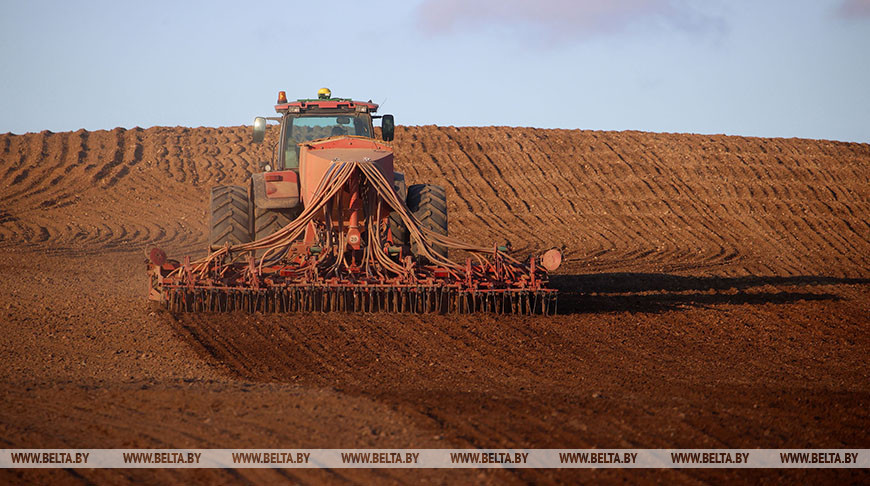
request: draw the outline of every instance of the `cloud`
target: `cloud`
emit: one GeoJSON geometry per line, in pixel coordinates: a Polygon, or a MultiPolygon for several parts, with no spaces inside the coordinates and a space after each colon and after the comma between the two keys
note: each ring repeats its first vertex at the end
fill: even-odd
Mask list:
{"type": "Polygon", "coordinates": [[[539,0],[535,1],[519,0],[424,0],[418,11],[420,25],[425,32],[436,35],[489,28],[505,29],[535,35],[538,39],[561,40],[581,40],[592,36],[617,32],[639,23],[664,24],[686,31],[722,30],[721,21],[702,14],[688,6],[681,0],[539,0]]]}
{"type": "Polygon", "coordinates": [[[838,10],[839,15],[846,17],[870,17],[870,0],[843,0],[843,1],[838,10]]]}

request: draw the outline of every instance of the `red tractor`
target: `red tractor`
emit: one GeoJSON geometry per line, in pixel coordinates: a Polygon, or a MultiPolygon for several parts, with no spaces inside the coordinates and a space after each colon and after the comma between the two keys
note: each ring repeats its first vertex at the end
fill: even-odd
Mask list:
{"type": "MultiPolygon", "coordinates": [[[[167,259],[164,252],[154,248],[149,254],[150,298],[165,303],[172,311],[227,311],[240,310],[270,312],[303,311],[489,312],[554,313],[557,292],[547,287],[548,272],[558,268],[562,255],[555,249],[523,262],[509,255],[506,247],[467,244],[449,237],[445,189],[428,183],[406,186],[404,176],[394,171],[391,141],[395,133],[392,115],[381,116],[382,142],[373,138],[376,103],[331,98],[328,90],[322,89],[317,98],[288,102],[282,90],[275,108],[280,116],[268,118],[281,124],[274,158],[243,185],[219,186],[212,189],[208,256],[194,262],[187,256],[181,262],[167,259]],[[463,252],[464,263],[448,260],[448,248],[463,252]]],[[[254,142],[264,141],[267,118],[255,118],[254,142]]]]}
{"type": "MultiPolygon", "coordinates": [[[[325,88],[319,91],[317,99],[304,99],[288,102],[284,91],[280,92],[275,110],[280,116],[255,118],[253,140],[257,143],[264,141],[267,119],[280,123],[280,132],[273,160],[261,166],[266,172],[252,174],[246,185],[215,186],[211,189],[209,250],[217,250],[226,244],[237,245],[265,238],[286,226],[300,215],[329,162],[322,157],[322,150],[340,150],[344,156],[357,151],[360,159],[367,157],[379,164],[386,179],[422,226],[440,235],[448,235],[448,219],[445,189],[433,184],[406,185],[404,174],[393,171],[393,157],[390,147],[370,140],[374,137],[373,119],[381,118],[383,140],[388,142],[394,139],[394,120],[392,115],[376,116],[378,104],[331,97],[330,91],[325,88]],[[316,140],[328,139],[342,137],[329,142],[313,144],[316,140]],[[365,142],[354,137],[369,139],[365,142]]],[[[396,213],[391,213],[388,230],[392,244],[416,256],[420,248],[412,247],[407,228],[396,213]]],[[[447,257],[447,248],[435,243],[434,248],[441,256],[447,257]]],[[[358,218],[353,222],[348,221],[349,228],[360,231],[358,218]]],[[[310,245],[315,235],[310,232],[306,236],[310,245]]]]}

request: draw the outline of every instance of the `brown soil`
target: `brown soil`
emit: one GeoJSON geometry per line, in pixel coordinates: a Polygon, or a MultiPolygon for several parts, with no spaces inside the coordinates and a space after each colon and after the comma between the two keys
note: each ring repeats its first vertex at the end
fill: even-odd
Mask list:
{"type": "MultiPolygon", "coordinates": [[[[157,245],[172,255],[203,254],[208,187],[242,180],[271,154],[271,144],[250,145],[248,128],[162,128],[0,136],[0,381],[0,437],[4,448],[466,448],[757,448],[870,448],[870,145],[818,141],[644,133],[428,126],[397,128],[397,162],[410,182],[434,182],[447,187],[451,234],[470,241],[510,242],[522,254],[555,246],[565,247],[566,263],[552,281],[562,292],[559,315],[547,317],[368,315],[171,315],[145,302],[144,248],[157,245]]],[[[720,482],[858,482],[869,479],[863,471],[563,470],[204,470],[3,470],[0,479],[33,482],[353,482],[720,482]]]]}

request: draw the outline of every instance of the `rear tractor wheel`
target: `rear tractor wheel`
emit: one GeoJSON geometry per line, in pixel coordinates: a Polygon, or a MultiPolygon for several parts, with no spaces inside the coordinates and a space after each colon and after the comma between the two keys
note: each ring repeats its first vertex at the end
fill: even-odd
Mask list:
{"type": "Polygon", "coordinates": [[[247,190],[241,186],[217,186],[212,188],[210,200],[209,250],[214,251],[228,244],[235,245],[251,242],[250,205],[247,190]]]}
{"type": "MultiPolygon", "coordinates": [[[[444,236],[448,236],[448,226],[446,192],[442,187],[430,184],[418,184],[408,187],[407,203],[408,207],[422,226],[437,234],[444,236]]],[[[435,252],[444,258],[448,256],[447,247],[433,242],[431,246],[435,252]]],[[[420,243],[415,241],[412,245],[412,252],[415,256],[421,253],[420,243]]]]}

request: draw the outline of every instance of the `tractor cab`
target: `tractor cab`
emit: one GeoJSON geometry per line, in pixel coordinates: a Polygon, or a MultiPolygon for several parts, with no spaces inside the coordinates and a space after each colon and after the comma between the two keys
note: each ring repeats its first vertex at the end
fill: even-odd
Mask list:
{"type": "Polygon", "coordinates": [[[280,122],[280,133],[277,151],[277,160],[273,160],[274,166],[271,170],[282,170],[297,169],[299,165],[299,144],[313,140],[345,135],[374,138],[373,118],[382,118],[382,140],[392,141],[394,133],[394,123],[392,115],[376,116],[378,105],[371,102],[364,102],[340,98],[331,98],[331,92],[326,88],[321,88],[316,99],[301,99],[288,103],[285,91],[280,91],[275,109],[280,116],[267,118],[257,117],[254,124],[254,142],[261,142],[265,135],[266,119],[280,122]]]}

